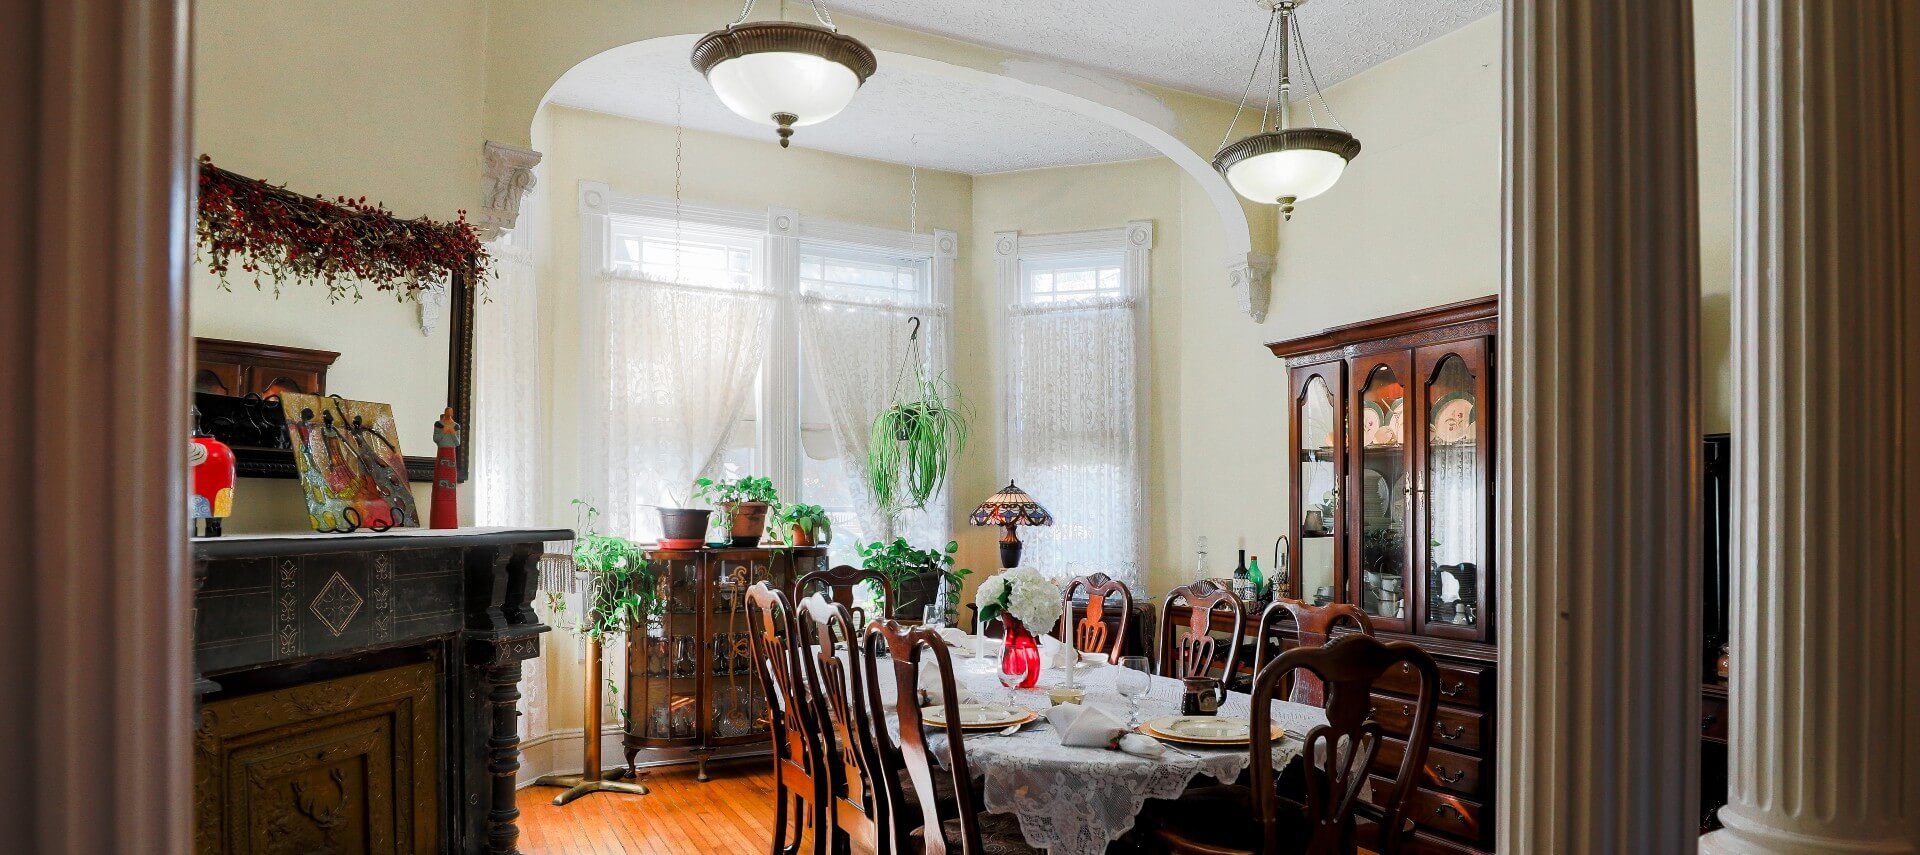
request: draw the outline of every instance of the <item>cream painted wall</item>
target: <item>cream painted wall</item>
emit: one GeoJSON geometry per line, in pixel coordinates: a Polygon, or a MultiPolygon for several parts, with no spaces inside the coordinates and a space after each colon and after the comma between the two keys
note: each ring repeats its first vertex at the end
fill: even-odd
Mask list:
{"type": "MultiPolygon", "coordinates": [[[[200,0],[195,5],[194,94],[195,148],[222,166],[311,194],[366,196],[403,215],[450,219],[478,201],[483,23],[479,8],[468,0],[426,0],[405,4],[360,0],[294,0],[269,4],[239,0],[200,0]]],[[[415,455],[432,455],[431,426],[444,404],[449,340],[444,326],[431,337],[419,331],[415,307],[368,288],[363,301],[328,304],[322,288],[289,284],[277,298],[236,275],[226,291],[197,264],[190,292],[193,335],[319,348],[342,353],[329,374],[329,392],[393,404],[402,450],[415,455]]],[[[302,497],[293,480],[249,479],[239,484],[228,533],[309,530],[302,497]]],[[[424,512],[429,487],[414,485],[424,512]]]]}

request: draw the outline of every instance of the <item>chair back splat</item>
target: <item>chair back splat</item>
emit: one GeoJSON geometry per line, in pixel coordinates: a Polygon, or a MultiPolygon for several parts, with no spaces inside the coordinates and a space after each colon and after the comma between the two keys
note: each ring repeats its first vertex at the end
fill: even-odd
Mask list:
{"type": "Polygon", "coordinates": [[[866,674],[862,668],[849,667],[851,660],[859,655],[861,637],[848,606],[839,603],[803,605],[796,614],[807,655],[802,657],[804,683],[811,694],[814,720],[820,724],[821,767],[825,772],[823,798],[829,802],[835,839],[834,852],[880,850],[879,829],[885,827],[886,817],[872,783],[881,762],[874,741],[871,715],[864,703],[866,674]]]}
{"type": "MultiPolygon", "coordinates": [[[[890,662],[896,691],[895,711],[898,719],[900,766],[883,766],[879,775],[893,821],[892,838],[899,852],[922,852],[926,855],[943,855],[956,851],[965,855],[981,855],[984,851],[978,814],[983,807],[975,803],[961,726],[959,699],[951,658],[938,633],[928,628],[906,626],[891,620],[873,623],[867,630],[861,664],[867,671],[870,714],[874,721],[884,721],[885,709],[879,689],[879,662],[890,662]],[[949,753],[947,769],[942,770],[931,760],[927,750],[918,693],[919,673],[923,662],[930,662],[939,672],[949,753]],[[960,840],[949,840],[939,814],[934,775],[949,775],[957,808],[960,840]],[[907,818],[908,811],[917,811],[925,849],[915,845],[911,838],[913,821],[907,818]],[[907,802],[906,789],[915,791],[917,805],[907,802]]],[[[877,729],[884,740],[886,728],[877,729]]]]}
{"type": "MultiPolygon", "coordinates": [[[[772,721],[769,727],[775,766],[775,823],[770,855],[798,855],[806,824],[818,829],[831,826],[830,801],[820,793],[826,779],[814,707],[802,682],[801,651],[795,618],[784,595],[760,581],[749,588],[745,597],[751,630],[750,639],[756,670],[772,721]]],[[[816,835],[814,852],[828,852],[827,835],[816,835]]]]}
{"type": "Polygon", "coordinates": [[[1163,600],[1157,649],[1159,674],[1177,679],[1210,675],[1216,652],[1216,642],[1211,633],[1213,612],[1221,608],[1231,615],[1231,628],[1223,665],[1223,683],[1235,673],[1245,628],[1245,616],[1241,602],[1233,593],[1204,580],[1171,589],[1163,600]],[[1184,603],[1189,609],[1185,635],[1177,632],[1181,627],[1170,618],[1176,603],[1184,603]]]}
{"type": "MultiPolygon", "coordinates": [[[[1298,600],[1280,598],[1263,610],[1255,629],[1253,671],[1257,674],[1265,664],[1281,653],[1278,630],[1281,623],[1290,621],[1295,625],[1299,647],[1323,647],[1330,641],[1332,628],[1344,624],[1365,635],[1372,636],[1374,632],[1370,619],[1364,611],[1349,603],[1333,603],[1323,606],[1314,606],[1298,600]]],[[[1291,702],[1324,707],[1324,688],[1320,680],[1309,673],[1291,674],[1292,686],[1283,686],[1283,692],[1291,702]]]]}
{"type": "MultiPolygon", "coordinates": [[[[1351,634],[1320,647],[1296,647],[1259,670],[1253,688],[1250,717],[1255,722],[1270,720],[1274,697],[1285,676],[1296,670],[1310,673],[1325,683],[1327,724],[1314,727],[1306,733],[1302,760],[1306,800],[1302,810],[1309,832],[1307,854],[1330,855],[1356,852],[1355,821],[1382,738],[1381,726],[1372,718],[1371,686],[1392,666],[1408,662],[1418,673],[1419,691],[1407,744],[1385,798],[1375,797],[1365,811],[1380,830],[1373,851],[1388,855],[1403,851],[1411,834],[1404,815],[1413,786],[1427,758],[1438,695],[1438,669],[1430,655],[1409,641],[1382,642],[1368,635],[1351,634]]],[[[1271,728],[1253,728],[1249,771],[1256,814],[1266,851],[1281,851],[1281,807],[1275,785],[1271,728]]]]}
{"type": "Polygon", "coordinates": [[[1064,590],[1061,623],[1058,629],[1058,638],[1082,652],[1096,652],[1106,654],[1110,663],[1117,663],[1125,640],[1134,609],[1134,598],[1125,584],[1102,573],[1096,573],[1089,576],[1077,576],[1070,580],[1064,590]],[[1120,602],[1118,624],[1111,636],[1104,618],[1107,596],[1118,595],[1120,602]],[[1087,590],[1088,598],[1084,615],[1078,622],[1074,621],[1073,597],[1078,588],[1087,590]]]}
{"type": "Polygon", "coordinates": [[[894,599],[893,585],[885,574],[875,569],[856,568],[849,565],[838,565],[828,569],[812,571],[801,576],[793,585],[791,596],[796,603],[808,595],[811,589],[817,586],[825,589],[829,600],[847,606],[852,612],[856,626],[863,626],[869,620],[863,609],[854,607],[853,589],[862,582],[872,582],[880,591],[883,614],[876,617],[883,620],[893,617],[894,599]]]}

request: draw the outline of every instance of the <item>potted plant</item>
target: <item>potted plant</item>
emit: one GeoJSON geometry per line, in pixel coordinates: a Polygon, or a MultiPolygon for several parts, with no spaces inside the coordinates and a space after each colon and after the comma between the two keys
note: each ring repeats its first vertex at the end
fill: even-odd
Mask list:
{"type": "Polygon", "coordinates": [[[822,506],[802,503],[784,507],[777,516],[778,527],[777,532],[784,537],[788,545],[797,547],[829,545],[831,538],[831,520],[822,506]]]}
{"type": "Polygon", "coordinates": [[[878,415],[871,426],[865,475],[867,482],[883,512],[922,508],[941,488],[956,457],[965,449],[969,436],[970,409],[956,388],[942,375],[930,374],[917,346],[918,318],[914,318],[915,328],[905,359],[913,364],[911,384],[904,384],[907,364],[903,363],[896,384],[896,403],[878,415]]]}
{"type": "MultiPolygon", "coordinates": [[[[949,600],[955,600],[962,581],[971,571],[953,568],[958,543],[950,540],[943,551],[932,549],[922,550],[911,546],[905,538],[897,538],[890,543],[877,542],[856,548],[865,569],[877,570],[886,575],[894,590],[894,605],[891,616],[896,619],[919,619],[926,604],[933,604],[937,593],[944,583],[949,592],[949,600]]],[[[950,608],[953,602],[943,604],[950,608]]]]}
{"type": "Polygon", "coordinates": [[[576,630],[581,636],[605,641],[611,636],[621,635],[661,612],[658,596],[658,577],[639,545],[626,538],[598,533],[595,529],[598,510],[577,498],[572,504],[584,511],[584,523],[574,541],[573,558],[577,569],[589,576],[588,603],[576,630]]]}
{"type": "Polygon", "coordinates": [[[705,533],[709,527],[712,509],[682,507],[676,495],[669,495],[676,502],[675,506],[656,506],[662,526],[661,549],[697,549],[703,544],[705,533]]]}
{"type": "Polygon", "coordinates": [[[764,533],[769,512],[779,509],[779,500],[774,485],[768,477],[746,476],[734,480],[717,482],[704,476],[695,482],[694,500],[712,501],[720,510],[732,544],[737,547],[750,547],[758,544],[764,533]]]}

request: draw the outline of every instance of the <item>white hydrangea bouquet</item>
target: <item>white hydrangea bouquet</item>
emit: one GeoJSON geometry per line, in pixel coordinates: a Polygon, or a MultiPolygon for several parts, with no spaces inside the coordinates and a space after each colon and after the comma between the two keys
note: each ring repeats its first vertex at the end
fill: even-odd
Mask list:
{"type": "Polygon", "coordinates": [[[1027,566],[1007,570],[988,578],[977,588],[975,599],[980,625],[990,623],[1004,613],[1021,622],[1031,631],[1046,632],[1057,622],[1061,614],[1062,590],[1036,569],[1027,566]]]}

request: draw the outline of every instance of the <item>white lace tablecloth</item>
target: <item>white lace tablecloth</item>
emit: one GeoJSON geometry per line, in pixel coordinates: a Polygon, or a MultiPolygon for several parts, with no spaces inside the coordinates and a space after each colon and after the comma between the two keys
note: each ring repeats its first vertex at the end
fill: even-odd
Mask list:
{"type": "MultiPolygon", "coordinates": [[[[1207,749],[1184,746],[1151,760],[1112,750],[1061,746],[1058,733],[1042,719],[1010,737],[987,733],[967,737],[966,752],[971,775],[982,779],[987,811],[1016,815],[1025,841],[1054,855],[1096,855],[1132,828],[1147,799],[1178,798],[1201,772],[1225,784],[1236,780],[1250,759],[1246,748],[1207,749]]],[[[956,676],[966,697],[983,702],[1006,702],[1009,692],[999,684],[992,659],[954,659],[956,676]]],[[[1140,722],[1178,713],[1182,684],[1170,678],[1154,677],[1149,696],[1140,699],[1140,722]]],[[[1075,679],[1093,701],[1126,705],[1114,686],[1119,667],[1109,666],[1078,672],[1075,679]]],[[[1327,721],[1318,707],[1275,701],[1272,719],[1288,730],[1301,733],[1327,721]]],[[[1038,688],[1014,691],[1014,702],[1043,714],[1050,704],[1046,690],[1064,681],[1063,669],[1044,670],[1038,688]]],[[[1230,692],[1218,714],[1245,717],[1249,710],[1249,695],[1230,692]]],[[[1274,752],[1276,769],[1293,761],[1302,748],[1296,739],[1277,741],[1274,752]]],[[[929,747],[941,764],[948,761],[945,735],[930,734],[929,747]]]]}

